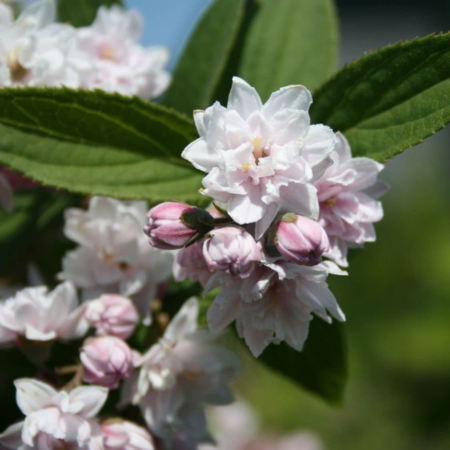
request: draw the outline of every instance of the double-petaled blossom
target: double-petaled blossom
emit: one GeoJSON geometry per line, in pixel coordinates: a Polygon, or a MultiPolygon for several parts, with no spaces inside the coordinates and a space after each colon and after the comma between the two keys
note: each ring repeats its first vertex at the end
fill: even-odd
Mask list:
{"type": "Polygon", "coordinates": [[[53,449],[66,448],[70,450],[103,450],[102,434],[100,427],[93,418],[99,412],[106,400],[108,392],[106,388],[95,386],[87,386],[79,387],[69,392],[63,391],[58,392],[48,384],[32,379],[19,379],[14,382],[17,392],[16,397],[19,408],[26,417],[24,421],[10,427],[0,435],[0,442],[8,448],[24,450],[29,449],[53,449]]]}
{"type": "MultiPolygon", "coordinates": [[[[328,313],[337,320],[344,321],[345,317],[328,287],[326,280],[329,273],[346,274],[331,262],[323,263],[310,267],[294,264],[281,259],[263,262],[247,279],[241,280],[230,278],[226,284],[222,278],[220,284],[223,288],[208,311],[208,322],[211,332],[220,332],[235,320],[239,336],[244,339],[254,356],[258,357],[270,343],[278,344],[284,341],[298,351],[302,351],[309,329],[309,324],[314,314],[329,322],[332,321],[328,313]]],[[[207,291],[217,287],[213,282],[207,286],[207,291]]]]}
{"type": "Polygon", "coordinates": [[[152,346],[138,364],[140,367],[138,375],[126,382],[123,393],[124,399],[139,405],[143,413],[146,422],[153,434],[163,439],[168,449],[177,448],[193,448],[194,443],[210,441],[203,406],[207,404],[226,404],[232,401],[232,394],[227,384],[240,368],[240,362],[234,353],[224,347],[207,331],[198,329],[197,321],[199,306],[196,299],[189,299],[170,323],[160,341],[152,346]]]}
{"type": "Polygon", "coordinates": [[[277,224],[276,229],[275,243],[278,250],[281,254],[290,261],[295,263],[310,266],[316,265],[321,262],[323,253],[329,250],[329,241],[325,230],[316,222],[307,218],[293,214],[285,214],[277,224]]]}
{"type": "Polygon", "coordinates": [[[228,213],[237,224],[256,223],[256,238],[258,239],[270,225],[280,209],[314,218],[318,218],[319,208],[316,190],[312,183],[319,179],[331,162],[329,157],[337,142],[331,129],[322,125],[310,125],[308,110],[312,101],[311,93],[303,86],[288,86],[276,91],[264,105],[255,89],[239,78],[235,77],[226,108],[216,103],[205,111],[196,111],[194,117],[200,137],[186,148],[182,155],[198,169],[208,173],[203,180],[203,193],[226,205],[228,213]]]}
{"type": "Polygon", "coordinates": [[[143,428],[131,422],[120,419],[111,419],[100,424],[103,440],[104,450],[153,450],[155,449],[153,437],[143,428]]]}
{"type": "Polygon", "coordinates": [[[383,217],[382,203],[376,200],[388,190],[386,183],[377,180],[378,174],[383,170],[384,166],[369,158],[352,158],[351,149],[343,134],[337,133],[338,143],[335,150],[332,154],[333,165],[327,169],[322,178],[315,183],[320,203],[320,224],[326,229],[330,242],[330,251],[324,255],[344,267],[348,266],[347,253],[349,247],[361,247],[364,243],[375,241],[376,237],[373,223],[380,221],[383,217]]]}
{"type": "Polygon", "coordinates": [[[261,258],[261,254],[260,245],[257,244],[252,236],[243,229],[235,227],[226,227],[211,231],[205,240],[203,247],[203,255],[210,272],[222,272],[240,278],[247,278],[253,270],[256,264],[261,258]]]}
{"type": "Polygon", "coordinates": [[[173,267],[173,254],[152,248],[148,243],[147,237],[142,231],[145,225],[145,214],[148,209],[146,202],[124,202],[110,198],[94,197],[90,202],[88,210],[72,208],[66,211],[65,235],[80,245],[77,249],[68,253],[63,260],[63,272],[58,276],[62,279],[70,280],[78,287],[83,289],[85,297],[94,298],[100,293],[117,293],[132,298],[140,314],[148,324],[150,320],[150,304],[157,294],[158,286],[167,281],[173,267]]]}
{"type": "Polygon", "coordinates": [[[118,387],[121,380],[127,379],[131,374],[134,368],[134,362],[135,356],[133,352],[126,342],[118,338],[111,336],[102,336],[89,339],[85,342],[81,350],[80,357],[83,367],[83,380],[88,383],[104,386],[110,389],[114,389],[118,387]]]}
{"type": "Polygon", "coordinates": [[[77,339],[81,337],[87,332],[88,324],[84,316],[86,304],[79,306],[75,288],[71,283],[67,282],[58,286],[50,293],[46,287],[27,288],[20,291],[13,297],[0,304],[0,344],[4,334],[5,339],[4,343],[22,337],[30,341],[48,342],[57,339],[77,339]]]}
{"type": "Polygon", "coordinates": [[[77,52],[75,29],[68,25],[54,23],[56,11],[55,2],[51,0],[42,0],[27,7],[14,22],[12,9],[0,2],[0,86],[57,86],[64,85],[72,87],[79,87],[84,71],[89,69],[89,63],[77,52]]]}
{"type": "Polygon", "coordinates": [[[122,339],[127,339],[133,334],[139,319],[137,311],[130,299],[119,295],[111,294],[106,294],[97,299],[92,301],[88,304],[85,316],[91,326],[95,327],[97,335],[102,335],[115,336],[122,339]]]}
{"type": "Polygon", "coordinates": [[[95,21],[91,26],[77,29],[77,39],[80,50],[88,56],[95,69],[82,81],[82,87],[90,89],[99,89],[116,92],[129,96],[138,96],[145,99],[149,99],[157,97],[165,91],[170,82],[171,76],[164,68],[169,58],[169,53],[167,49],[162,47],[152,47],[144,48],[138,43],[143,29],[143,18],[137,10],[126,11],[118,6],[114,6],[109,9],[105,7],[99,7],[95,21]]]}

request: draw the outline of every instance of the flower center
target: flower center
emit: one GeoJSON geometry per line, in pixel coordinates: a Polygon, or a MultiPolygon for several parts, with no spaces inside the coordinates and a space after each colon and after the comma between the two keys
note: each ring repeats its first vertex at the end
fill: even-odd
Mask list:
{"type": "Polygon", "coordinates": [[[259,136],[257,136],[252,139],[252,143],[254,148],[253,152],[256,162],[258,162],[259,158],[266,156],[264,149],[264,143],[263,139],[259,136]]]}
{"type": "Polygon", "coordinates": [[[29,71],[21,65],[18,60],[17,49],[10,52],[7,57],[7,64],[10,70],[11,80],[16,83],[19,83],[24,80],[29,71]]]}
{"type": "Polygon", "coordinates": [[[104,45],[100,50],[99,55],[101,59],[108,60],[114,60],[116,55],[115,51],[113,47],[109,45],[104,45]]]}
{"type": "Polygon", "coordinates": [[[336,196],[335,196],[328,199],[324,202],[325,204],[332,208],[335,206],[336,206],[337,200],[338,200],[336,196]]]}

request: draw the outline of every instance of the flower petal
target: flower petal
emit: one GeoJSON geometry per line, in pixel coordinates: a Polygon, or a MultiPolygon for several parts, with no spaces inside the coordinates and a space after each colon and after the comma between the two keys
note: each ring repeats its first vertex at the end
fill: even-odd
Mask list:
{"type": "Polygon", "coordinates": [[[164,338],[168,339],[170,342],[175,343],[183,338],[187,335],[196,331],[197,327],[197,321],[199,310],[198,302],[196,298],[192,298],[185,302],[185,303],[180,310],[171,321],[164,334],[164,338]]]}
{"type": "Polygon", "coordinates": [[[301,85],[293,85],[291,86],[284,87],[273,93],[267,102],[263,105],[262,111],[265,117],[269,119],[273,118],[273,116],[283,110],[287,109],[300,111],[308,111],[310,106],[312,103],[312,95],[308,89],[301,85]]]}
{"type": "Polygon", "coordinates": [[[204,138],[199,138],[186,147],[182,153],[181,156],[192,164],[198,169],[204,172],[210,172],[212,168],[218,165],[218,155],[217,151],[211,148],[208,144],[204,138]]]}
{"type": "Polygon", "coordinates": [[[90,418],[96,415],[104,405],[108,395],[108,388],[97,386],[82,386],[72,390],[69,394],[69,410],[67,411],[73,414],[77,414],[85,418],[90,418]]]}
{"type": "Polygon", "coordinates": [[[255,111],[261,110],[262,104],[260,97],[255,88],[252,87],[242,79],[238,77],[233,77],[233,82],[228,101],[227,109],[237,111],[244,120],[245,120],[255,111]]]}
{"type": "Polygon", "coordinates": [[[33,412],[37,411],[50,405],[52,401],[53,396],[56,395],[56,391],[52,387],[47,384],[34,379],[28,379],[24,378],[13,381],[16,388],[16,402],[23,414],[27,415],[33,412]]]}

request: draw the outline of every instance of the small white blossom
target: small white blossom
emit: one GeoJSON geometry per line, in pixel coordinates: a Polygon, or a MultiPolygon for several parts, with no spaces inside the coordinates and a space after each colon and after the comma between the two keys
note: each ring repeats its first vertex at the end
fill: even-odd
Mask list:
{"type": "Polygon", "coordinates": [[[107,398],[108,389],[96,386],[85,386],[74,389],[70,392],[62,391],[58,392],[47,384],[33,379],[20,379],[15,381],[17,392],[17,403],[22,413],[26,416],[25,420],[8,428],[0,437],[0,442],[10,448],[22,450],[31,449],[49,449],[66,448],[70,450],[103,450],[101,427],[92,419],[101,409],[107,398]]]}
{"type": "Polygon", "coordinates": [[[223,277],[212,278],[204,290],[210,291],[219,285],[224,287],[214,301],[208,312],[208,324],[212,332],[220,332],[235,320],[239,336],[244,339],[254,356],[258,357],[270,343],[278,344],[284,341],[296,350],[301,351],[308,336],[309,324],[314,314],[331,323],[327,310],[336,320],[344,321],[345,317],[328,287],[326,280],[329,273],[346,274],[330,262],[323,263],[310,267],[294,264],[280,259],[272,262],[265,261],[245,280],[230,278],[226,284],[223,277]]]}
{"type": "Polygon", "coordinates": [[[66,211],[65,235],[80,245],[77,249],[67,254],[63,261],[63,272],[58,276],[62,279],[70,280],[78,287],[84,289],[86,297],[95,298],[101,293],[119,293],[125,296],[131,296],[141,316],[149,323],[150,305],[157,294],[157,287],[167,280],[172,270],[173,254],[155,249],[148,244],[148,239],[142,231],[146,223],[146,213],[148,209],[146,202],[123,202],[110,198],[94,197],[90,202],[88,211],[72,208],[66,211]]]}
{"type": "Polygon", "coordinates": [[[57,86],[64,85],[72,87],[79,87],[81,74],[80,70],[87,70],[89,65],[81,58],[76,50],[76,40],[75,29],[68,25],[54,23],[56,8],[53,0],[42,0],[27,7],[14,22],[11,8],[0,2],[0,86],[57,86]]]}
{"type": "Polygon", "coordinates": [[[237,224],[257,223],[255,238],[259,239],[272,222],[280,209],[314,218],[318,218],[319,208],[316,189],[312,183],[320,177],[331,163],[329,156],[335,147],[336,139],[331,129],[322,125],[310,125],[308,110],[312,101],[311,93],[303,86],[289,86],[276,91],[264,105],[255,89],[239,78],[235,77],[226,108],[216,103],[205,111],[196,111],[194,117],[200,137],[186,148],[182,155],[198,169],[208,174],[203,181],[205,189],[201,192],[226,205],[228,213],[237,224]]]}
{"type": "Polygon", "coordinates": [[[168,448],[181,448],[181,440],[185,444],[209,441],[206,420],[203,408],[203,404],[226,404],[232,401],[232,394],[227,384],[240,368],[240,362],[236,355],[218,343],[216,338],[206,331],[198,329],[197,321],[199,306],[196,299],[190,299],[173,319],[158,343],[152,346],[139,363],[140,371],[133,381],[128,381],[124,393],[125,398],[140,406],[147,424],[152,432],[164,440],[168,448]]]}
{"type": "Polygon", "coordinates": [[[98,88],[103,90],[116,92],[129,96],[135,95],[145,99],[149,99],[157,97],[165,91],[170,82],[170,74],[163,69],[169,58],[169,53],[167,49],[162,47],[154,47],[144,48],[139,43],[143,27],[143,18],[137,10],[126,11],[116,5],[109,9],[105,7],[99,7],[96,19],[91,26],[78,29],[77,36],[80,50],[89,56],[95,68],[83,82],[83,87],[90,89],[98,88]]]}
{"type": "Polygon", "coordinates": [[[323,254],[343,267],[348,266],[347,253],[349,247],[360,247],[367,242],[374,242],[376,238],[373,223],[380,221],[383,217],[383,210],[381,202],[375,200],[389,190],[387,184],[381,181],[376,182],[378,174],[383,170],[384,166],[369,158],[352,158],[350,145],[342,134],[337,133],[338,143],[335,150],[332,154],[333,165],[327,169],[323,177],[316,183],[320,205],[320,224],[326,229],[330,242],[330,252],[323,254]]]}
{"type": "Polygon", "coordinates": [[[43,286],[23,289],[13,297],[0,304],[0,344],[2,340],[2,334],[10,337],[11,341],[20,336],[32,341],[48,342],[57,339],[77,339],[83,336],[88,330],[88,324],[84,317],[85,305],[78,306],[78,301],[75,289],[71,283],[66,282],[56,287],[53,291],[49,292],[47,288],[43,286]]]}

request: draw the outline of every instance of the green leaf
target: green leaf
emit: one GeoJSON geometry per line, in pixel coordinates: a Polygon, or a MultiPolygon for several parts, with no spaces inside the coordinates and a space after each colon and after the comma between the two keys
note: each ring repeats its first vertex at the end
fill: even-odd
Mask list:
{"type": "Polygon", "coordinates": [[[203,176],[188,163],[180,158],[181,151],[198,136],[193,122],[168,109],[137,99],[99,91],[91,92],[62,89],[23,88],[0,90],[0,162],[9,166],[44,184],[66,189],[83,194],[112,196],[127,199],[144,199],[155,202],[173,199],[194,203],[204,203],[206,199],[197,192],[203,176]]]}
{"type": "Polygon", "coordinates": [[[343,330],[343,325],[335,321],[330,325],[317,318],[311,322],[309,336],[302,352],[298,352],[284,343],[280,345],[271,345],[267,348],[259,359],[272,369],[291,379],[295,383],[321,397],[330,404],[337,405],[342,404],[347,377],[347,359],[346,348],[343,330]]]}
{"type": "Polygon", "coordinates": [[[238,33],[240,25],[244,16],[244,10],[245,0],[216,0],[201,19],[190,40],[175,71],[172,83],[167,93],[164,104],[174,107],[191,116],[194,109],[204,109],[212,104],[215,99],[214,95],[219,83],[238,33]]]}
{"type": "Polygon", "coordinates": [[[251,26],[244,49],[240,74],[246,81],[256,87],[263,99],[268,98],[270,94],[281,87],[293,84],[303,84],[311,90],[316,87],[328,77],[336,68],[338,56],[338,26],[333,0],[261,0],[261,5],[251,26]]]}
{"type": "Polygon", "coordinates": [[[14,211],[10,214],[0,209],[0,273],[2,274],[9,268],[26,252],[30,251],[32,247],[38,240],[44,231],[54,222],[61,217],[64,210],[71,204],[72,198],[70,195],[62,193],[58,194],[39,189],[28,192],[16,193],[14,197],[14,211]]]}
{"type": "Polygon", "coordinates": [[[369,156],[379,161],[386,161],[406,149],[418,144],[450,122],[450,34],[433,35],[408,42],[392,45],[367,55],[345,67],[329,80],[315,93],[311,113],[313,122],[327,124],[337,131],[342,131],[350,142],[354,156],[369,156]]]}
{"type": "Polygon", "coordinates": [[[99,7],[104,6],[110,7],[114,5],[124,6],[122,0],[58,0],[58,17],[60,22],[69,23],[76,27],[88,26],[91,25],[95,18],[99,7]]]}

